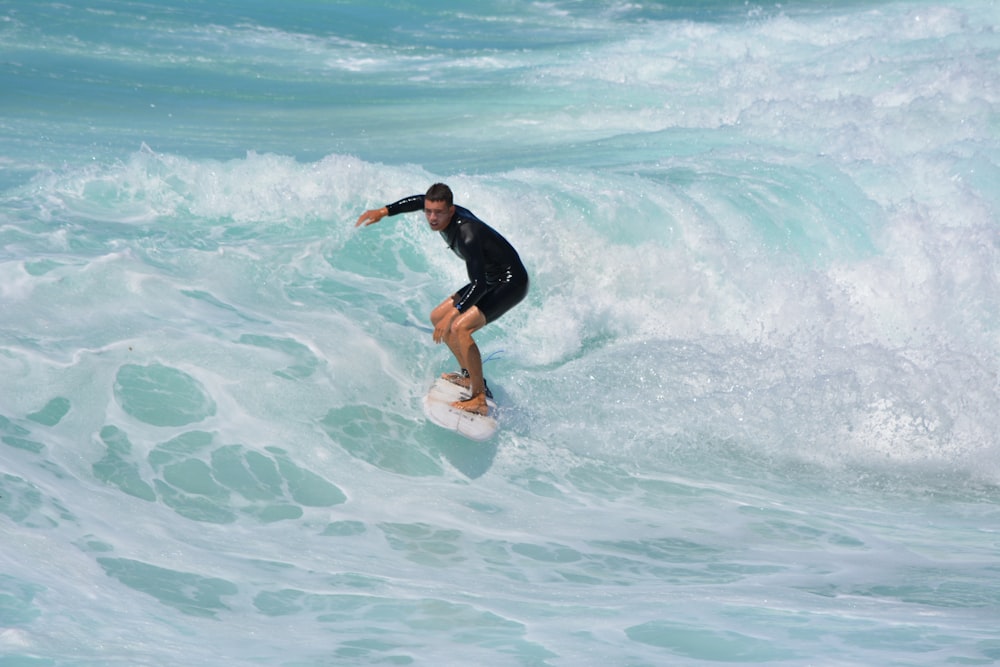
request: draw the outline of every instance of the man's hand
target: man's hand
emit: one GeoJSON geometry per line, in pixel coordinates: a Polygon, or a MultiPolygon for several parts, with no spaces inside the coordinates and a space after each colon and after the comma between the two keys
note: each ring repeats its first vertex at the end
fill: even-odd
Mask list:
{"type": "Polygon", "coordinates": [[[355,224],[355,227],[366,226],[376,223],[388,214],[388,210],[387,207],[381,207],[383,208],[367,210],[360,216],[355,224]]]}
{"type": "Polygon", "coordinates": [[[433,334],[433,339],[435,343],[441,343],[449,332],[456,317],[461,313],[456,309],[452,309],[450,312],[439,320],[436,325],[433,334]]]}

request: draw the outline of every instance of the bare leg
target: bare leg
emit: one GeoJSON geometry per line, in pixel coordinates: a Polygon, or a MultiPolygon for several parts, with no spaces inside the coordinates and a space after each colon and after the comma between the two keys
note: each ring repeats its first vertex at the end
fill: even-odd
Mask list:
{"type": "Polygon", "coordinates": [[[485,383],[483,374],[481,354],[477,345],[469,334],[467,337],[468,345],[464,352],[465,360],[465,367],[469,373],[470,387],[473,395],[480,393],[485,393],[485,383]]]}
{"type": "MultiPolygon", "coordinates": [[[[485,316],[474,306],[468,310],[455,316],[443,339],[450,349],[461,367],[468,370],[471,395],[470,399],[453,403],[453,407],[480,414],[487,414],[488,408],[486,401],[481,354],[471,335],[486,324],[485,316]]],[[[431,313],[431,321],[436,326],[443,318],[454,315],[454,306],[451,299],[447,299],[431,313]]]]}
{"type": "MultiPolygon", "coordinates": [[[[432,312],[430,318],[432,326],[436,327],[440,321],[454,312],[453,299],[450,297],[436,307],[432,312]]],[[[452,336],[448,335],[443,340],[449,348],[459,365],[459,369],[467,369],[467,366],[460,350],[455,347],[452,336]]],[[[462,386],[468,387],[468,381],[464,378],[453,378],[454,373],[443,373],[442,377],[462,386]]]]}
{"type": "Polygon", "coordinates": [[[453,406],[460,409],[484,415],[488,413],[483,375],[481,354],[472,334],[486,324],[485,316],[474,306],[467,311],[458,316],[453,322],[448,340],[449,347],[454,350],[458,359],[468,371],[469,375],[471,396],[468,400],[455,402],[453,406]]]}

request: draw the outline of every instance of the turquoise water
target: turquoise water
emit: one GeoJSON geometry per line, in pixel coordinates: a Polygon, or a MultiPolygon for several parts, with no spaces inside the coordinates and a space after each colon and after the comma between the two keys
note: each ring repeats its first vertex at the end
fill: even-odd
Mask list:
{"type": "Polygon", "coordinates": [[[520,2],[74,2],[0,2],[0,666],[83,665],[976,665],[1000,660],[1000,325],[996,302],[1000,261],[1000,10],[991,2],[520,2]],[[432,377],[452,366],[446,350],[432,343],[426,314],[464,279],[463,268],[417,214],[354,230],[360,212],[424,189],[438,179],[518,247],[534,279],[528,300],[478,337],[502,412],[499,436],[477,445],[426,424],[419,402],[432,377]]]}

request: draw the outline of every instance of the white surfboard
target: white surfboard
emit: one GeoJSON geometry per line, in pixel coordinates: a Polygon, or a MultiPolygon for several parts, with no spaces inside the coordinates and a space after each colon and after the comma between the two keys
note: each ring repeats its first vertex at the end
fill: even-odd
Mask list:
{"type": "Polygon", "coordinates": [[[468,390],[442,378],[437,378],[431,386],[423,401],[424,413],[431,422],[443,428],[453,431],[473,440],[480,441],[488,439],[496,432],[498,425],[495,415],[497,406],[492,399],[486,399],[489,410],[488,415],[479,415],[452,407],[451,403],[469,398],[470,394],[468,390]]]}

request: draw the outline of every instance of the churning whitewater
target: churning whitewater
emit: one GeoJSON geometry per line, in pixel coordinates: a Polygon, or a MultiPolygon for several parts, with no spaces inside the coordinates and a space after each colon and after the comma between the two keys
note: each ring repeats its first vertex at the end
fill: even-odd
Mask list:
{"type": "Polygon", "coordinates": [[[895,665],[990,664],[1000,658],[1000,441],[998,280],[1000,183],[1000,11],[993,2],[531,2],[169,2],[87,1],[0,4],[0,555],[0,666],[213,665],[895,665]],[[427,313],[466,280],[465,269],[418,214],[397,216],[359,233],[358,214],[440,182],[517,247],[533,281],[526,301],[476,335],[500,412],[497,436],[477,444],[428,423],[420,405],[431,380],[454,364],[446,348],[433,344],[427,313]]]}

